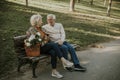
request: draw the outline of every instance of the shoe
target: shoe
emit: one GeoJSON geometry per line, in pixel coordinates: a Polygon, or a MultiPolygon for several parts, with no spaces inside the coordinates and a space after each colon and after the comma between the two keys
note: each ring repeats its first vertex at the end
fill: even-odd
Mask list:
{"type": "Polygon", "coordinates": [[[73,63],[67,60],[66,60],[64,64],[63,62],[63,66],[64,68],[68,67],[72,67],[73,65],[73,63]]]}
{"type": "Polygon", "coordinates": [[[65,69],[71,72],[73,72],[73,68],[71,67],[65,67],[65,69]]]}
{"type": "Polygon", "coordinates": [[[54,77],[59,78],[63,78],[63,74],[62,76],[59,72],[54,72],[53,74],[53,71],[51,76],[54,77]]]}
{"type": "Polygon", "coordinates": [[[86,68],[81,66],[78,64],[76,65],[74,65],[74,70],[77,71],[81,71],[85,72],[87,69],[86,68]]]}

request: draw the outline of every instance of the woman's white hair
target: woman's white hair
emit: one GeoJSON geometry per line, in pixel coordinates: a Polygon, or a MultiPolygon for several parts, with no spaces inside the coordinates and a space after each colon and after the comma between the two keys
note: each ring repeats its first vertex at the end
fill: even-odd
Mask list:
{"type": "Polygon", "coordinates": [[[47,19],[52,18],[52,19],[56,19],[56,16],[53,14],[48,14],[47,17],[47,19]]]}
{"type": "Polygon", "coordinates": [[[30,22],[32,26],[36,26],[41,19],[42,21],[42,16],[39,14],[34,14],[36,15],[32,15],[30,19],[30,22]]]}

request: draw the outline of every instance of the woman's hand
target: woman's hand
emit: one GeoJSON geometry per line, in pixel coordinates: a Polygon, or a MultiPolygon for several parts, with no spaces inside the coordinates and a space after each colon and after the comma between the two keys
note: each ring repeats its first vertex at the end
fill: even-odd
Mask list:
{"type": "Polygon", "coordinates": [[[26,33],[27,37],[30,37],[31,34],[27,31],[26,33]]]}

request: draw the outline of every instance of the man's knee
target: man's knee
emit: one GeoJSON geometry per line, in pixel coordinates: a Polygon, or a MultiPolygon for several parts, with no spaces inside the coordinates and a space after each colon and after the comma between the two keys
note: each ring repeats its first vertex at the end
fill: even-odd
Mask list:
{"type": "Polygon", "coordinates": [[[72,45],[65,41],[63,44],[67,46],[68,49],[74,49],[72,45]]]}
{"type": "Polygon", "coordinates": [[[64,50],[68,50],[68,47],[65,45],[61,45],[60,48],[64,50]]]}

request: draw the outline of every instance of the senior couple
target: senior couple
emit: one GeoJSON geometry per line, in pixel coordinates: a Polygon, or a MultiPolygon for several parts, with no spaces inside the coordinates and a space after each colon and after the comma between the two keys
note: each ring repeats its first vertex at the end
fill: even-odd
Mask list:
{"type": "Polygon", "coordinates": [[[52,73],[51,75],[52,77],[61,78],[64,76],[62,75],[56,70],[57,64],[57,56],[60,59],[65,70],[66,69],[70,71],[74,69],[76,71],[86,71],[86,68],[85,68],[81,66],[75,51],[73,47],[65,40],[65,32],[62,24],[61,23],[57,23],[55,22],[56,20],[56,16],[53,14],[48,14],[47,17],[47,24],[43,26],[42,25],[42,16],[38,14],[31,16],[30,21],[32,27],[30,27],[26,33],[29,38],[30,36],[31,35],[33,31],[37,31],[40,32],[43,42],[42,41],[41,47],[40,49],[41,53],[47,54],[51,56],[52,73]],[[70,53],[72,61],[73,61],[73,63],[68,60],[68,53],[70,53]],[[74,68],[71,67],[74,66],[74,68]]]}

